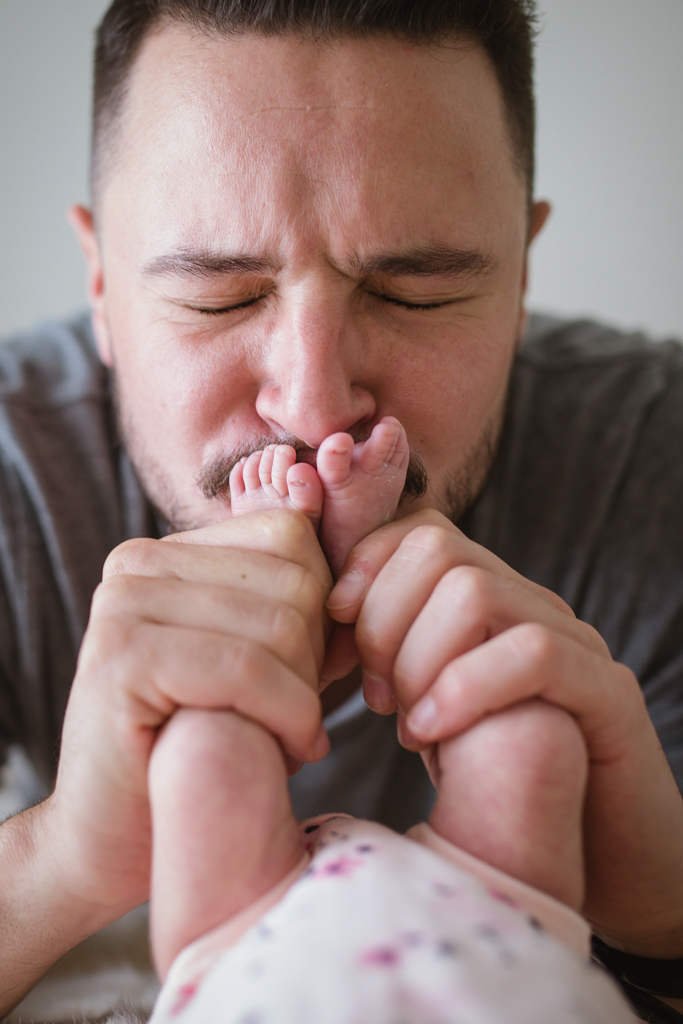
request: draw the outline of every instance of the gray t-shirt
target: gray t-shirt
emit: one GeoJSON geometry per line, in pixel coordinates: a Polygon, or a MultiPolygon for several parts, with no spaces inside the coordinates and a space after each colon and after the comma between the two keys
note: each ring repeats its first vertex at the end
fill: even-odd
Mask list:
{"type": "MultiPolygon", "coordinates": [[[[681,788],[683,782],[683,348],[676,343],[651,344],[640,335],[623,335],[595,324],[534,317],[514,369],[503,441],[484,491],[459,526],[521,573],[558,593],[604,636],[615,658],[631,666],[641,681],[651,714],[681,788]]],[[[92,596],[109,550],[128,537],[156,535],[157,525],[116,434],[108,375],[97,359],[87,316],[66,324],[50,324],[0,345],[0,750],[16,743],[24,746],[46,782],[54,775],[63,715],[92,596]]],[[[298,815],[334,810],[375,818],[402,831],[425,815],[433,795],[419,758],[398,747],[393,720],[372,715],[357,696],[330,718],[333,752],[322,764],[306,767],[291,783],[298,815]]]]}

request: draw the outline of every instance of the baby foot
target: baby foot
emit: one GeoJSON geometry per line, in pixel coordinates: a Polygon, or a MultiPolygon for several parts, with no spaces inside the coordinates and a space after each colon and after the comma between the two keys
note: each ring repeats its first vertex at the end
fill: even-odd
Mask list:
{"type": "Polygon", "coordinates": [[[307,463],[296,463],[296,451],[291,446],[272,444],[244,459],[234,467],[229,479],[232,515],[236,516],[250,512],[282,508],[295,509],[306,514],[317,529],[321,516],[323,500],[322,486],[317,471],[307,463]]]}
{"type": "Polygon", "coordinates": [[[236,516],[250,512],[280,508],[296,509],[306,514],[319,531],[320,541],[335,578],[339,575],[347,556],[355,545],[376,528],[392,520],[402,493],[409,461],[409,448],[405,432],[399,421],[392,417],[386,417],[374,427],[369,439],[356,445],[349,434],[337,433],[325,439],[317,452],[317,471],[307,463],[297,463],[295,450],[291,446],[272,444],[244,459],[234,467],[229,479],[232,514],[236,516]]]}
{"type": "Polygon", "coordinates": [[[348,433],[337,433],[325,439],[318,450],[316,465],[324,493],[324,509],[319,533],[321,545],[336,579],[353,547],[373,530],[393,519],[403,490],[409,461],[409,448],[404,428],[395,417],[385,417],[374,428],[367,441],[356,444],[348,433]]]}

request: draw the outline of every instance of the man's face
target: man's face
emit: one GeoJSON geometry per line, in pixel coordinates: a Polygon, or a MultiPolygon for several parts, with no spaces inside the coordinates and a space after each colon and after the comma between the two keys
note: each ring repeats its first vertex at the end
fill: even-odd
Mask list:
{"type": "Polygon", "coordinates": [[[495,75],[481,49],[468,44],[429,49],[383,39],[318,42],[286,38],[212,39],[170,26],[148,38],[133,71],[116,160],[100,199],[98,239],[90,245],[96,332],[102,357],[114,370],[125,442],[150,497],[177,529],[206,525],[229,516],[229,494],[210,497],[200,481],[231,464],[235,456],[274,440],[297,440],[314,450],[331,432],[347,431],[361,440],[384,415],[394,415],[404,424],[412,451],[419,452],[431,483],[424,498],[402,501],[400,514],[428,505],[449,513],[481,484],[500,425],[511,363],[521,331],[528,221],[524,184],[515,165],[495,75]]]}

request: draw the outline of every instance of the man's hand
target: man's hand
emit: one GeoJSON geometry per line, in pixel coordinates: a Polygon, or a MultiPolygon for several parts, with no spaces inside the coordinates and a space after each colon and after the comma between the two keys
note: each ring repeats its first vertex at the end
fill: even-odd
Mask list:
{"type": "Polygon", "coordinates": [[[147,763],[157,732],[178,706],[233,709],[261,724],[278,738],[285,752],[296,760],[316,760],[326,752],[327,742],[321,727],[318,678],[324,647],[324,599],[330,587],[329,572],[310,524],[301,514],[280,511],[255,514],[163,541],[135,540],[118,547],[106,562],[103,583],[96,592],[66,715],[56,788],[52,799],[58,859],[64,865],[65,883],[95,902],[111,905],[116,914],[147,898],[150,849],[150,827],[147,794],[147,763]]]}
{"type": "Polygon", "coordinates": [[[365,700],[379,712],[399,711],[399,736],[404,746],[421,751],[466,729],[486,715],[532,698],[540,698],[570,712],[581,726],[591,760],[585,819],[587,895],[584,911],[602,937],[639,955],[683,957],[683,802],[652,725],[637,680],[627,668],[613,662],[604,642],[592,627],[578,621],[562,599],[518,575],[488,551],[467,539],[453,524],[434,511],[425,511],[395,522],[373,533],[356,547],[327,603],[331,614],[340,623],[356,622],[355,637],[363,668],[365,700]]]}

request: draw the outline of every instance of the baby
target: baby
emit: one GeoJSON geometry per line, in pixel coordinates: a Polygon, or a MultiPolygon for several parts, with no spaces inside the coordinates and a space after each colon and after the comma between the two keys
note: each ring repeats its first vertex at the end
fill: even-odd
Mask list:
{"type": "MultiPolygon", "coordinates": [[[[152,1023],[225,1024],[555,1024],[584,1021],[624,1024],[634,1019],[610,982],[587,964],[588,927],[578,914],[583,898],[581,827],[587,764],[584,742],[574,721],[560,710],[535,700],[491,717],[465,734],[440,744],[431,771],[439,793],[429,821],[402,837],[377,824],[333,815],[299,824],[292,814],[284,759],[277,741],[260,726],[229,711],[179,710],[167,724],[153,751],[149,779],[154,831],[151,928],[155,962],[164,984],[152,1023]]],[[[316,467],[298,462],[292,447],[273,445],[244,459],[231,473],[230,488],[233,515],[280,507],[299,509],[312,519],[335,578],[354,544],[396,514],[410,457],[405,432],[396,419],[384,418],[363,444],[342,433],[327,438],[317,451],[316,467]]]]}

